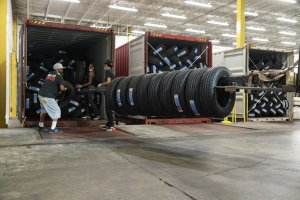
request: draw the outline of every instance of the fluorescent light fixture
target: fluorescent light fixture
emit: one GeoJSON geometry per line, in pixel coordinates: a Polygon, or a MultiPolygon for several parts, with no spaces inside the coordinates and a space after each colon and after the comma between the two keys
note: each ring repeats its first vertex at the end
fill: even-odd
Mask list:
{"type": "Polygon", "coordinates": [[[262,27],[258,27],[250,26],[245,28],[249,30],[262,31],[266,31],[266,29],[262,27]]]}
{"type": "Polygon", "coordinates": [[[236,36],[236,35],[226,33],[224,34],[221,35],[225,37],[230,37],[235,38],[236,36]]]}
{"type": "Polygon", "coordinates": [[[95,24],[94,24],[89,27],[98,28],[112,28],[109,26],[98,26],[95,24]]]}
{"type": "Polygon", "coordinates": [[[295,32],[281,31],[280,30],[279,34],[288,35],[292,36],[296,36],[298,34],[295,32]]]}
{"type": "Polygon", "coordinates": [[[138,12],[138,10],[137,9],[133,7],[129,7],[119,6],[115,4],[111,5],[110,5],[107,7],[114,9],[122,10],[127,11],[134,12],[138,12]]]}
{"type": "Polygon", "coordinates": [[[231,44],[235,46],[238,44],[235,42],[233,43],[231,44]]]}
{"type": "Polygon", "coordinates": [[[280,1],[288,3],[292,3],[293,4],[298,2],[295,0],[280,0],[280,1]]]}
{"type": "Polygon", "coordinates": [[[148,26],[160,28],[167,28],[167,26],[163,24],[157,24],[149,23],[150,22],[146,23],[143,25],[148,26]]]}
{"type": "Polygon", "coordinates": [[[281,42],[282,44],[289,45],[293,45],[293,46],[297,44],[294,42],[281,42]]]}
{"type": "Polygon", "coordinates": [[[277,19],[277,20],[290,23],[297,23],[297,20],[284,18],[282,17],[278,18],[277,19]]]}
{"type": "Polygon", "coordinates": [[[211,4],[196,2],[198,1],[189,0],[185,0],[184,3],[191,5],[202,7],[208,8],[212,8],[212,5],[211,4]]]}
{"type": "Polygon", "coordinates": [[[199,30],[188,28],[189,29],[185,29],[185,31],[190,32],[203,34],[206,32],[202,30],[199,30]]]}
{"type": "Polygon", "coordinates": [[[78,0],[60,0],[62,1],[74,3],[80,3],[80,1],[78,0]]]}
{"type": "Polygon", "coordinates": [[[254,41],[267,42],[270,40],[266,38],[267,39],[263,38],[252,38],[254,41]]]}
{"type": "Polygon", "coordinates": [[[219,44],[221,42],[218,40],[211,40],[209,41],[213,44],[219,44]]]}
{"type": "Polygon", "coordinates": [[[218,25],[224,26],[228,26],[229,24],[227,22],[223,22],[211,20],[207,21],[207,23],[218,25]]]}
{"type": "MultiPolygon", "coordinates": [[[[245,11],[245,15],[248,16],[258,16],[259,14],[255,12],[245,11]]],[[[237,11],[234,11],[234,13],[237,13],[237,11]]]]}
{"type": "Polygon", "coordinates": [[[141,34],[145,34],[145,32],[144,31],[136,30],[132,30],[131,33],[141,34]]]}
{"type": "Polygon", "coordinates": [[[186,19],[188,18],[184,15],[179,15],[167,13],[163,13],[160,15],[167,17],[181,19],[186,19]]]}

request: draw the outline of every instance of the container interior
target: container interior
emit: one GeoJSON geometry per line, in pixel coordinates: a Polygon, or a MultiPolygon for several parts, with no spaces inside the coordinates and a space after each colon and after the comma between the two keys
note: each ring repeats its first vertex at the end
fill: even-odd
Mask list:
{"type": "MultiPolygon", "coordinates": [[[[26,60],[27,62],[27,66],[25,71],[27,79],[25,87],[25,102],[23,106],[25,106],[25,115],[27,119],[34,119],[38,118],[39,112],[39,102],[37,99],[38,88],[42,86],[43,80],[48,72],[52,70],[53,65],[58,62],[62,63],[67,69],[64,70],[64,80],[72,83],[73,84],[77,83],[82,84],[84,79],[79,82],[74,75],[73,71],[76,71],[79,64],[84,69],[85,79],[88,73],[88,64],[93,63],[95,67],[95,84],[101,82],[104,76],[104,71],[103,67],[106,60],[112,58],[111,52],[112,44],[112,35],[109,31],[108,33],[59,28],[47,27],[31,25],[27,25],[26,33],[27,55],[26,60]]],[[[84,108],[79,101],[72,106],[68,106],[63,112],[67,112],[66,118],[74,118],[79,117],[84,114],[84,108]],[[78,102],[80,106],[76,106],[78,102]],[[77,111],[76,115],[73,111],[77,111]]],[[[100,104],[102,100],[97,100],[100,104]]],[[[95,96],[96,100],[100,98],[95,96]]]]}

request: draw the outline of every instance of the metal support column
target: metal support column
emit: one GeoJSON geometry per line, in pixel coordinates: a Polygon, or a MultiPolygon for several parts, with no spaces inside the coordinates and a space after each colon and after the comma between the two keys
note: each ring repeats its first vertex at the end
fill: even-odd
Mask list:
{"type": "MultiPolygon", "coordinates": [[[[236,34],[236,48],[243,48],[245,43],[245,4],[246,0],[237,0],[237,15],[236,34]]],[[[243,119],[245,123],[247,119],[246,102],[246,94],[244,90],[243,95],[243,119]]],[[[234,109],[236,109],[236,106],[234,106],[234,109]]]]}
{"type": "Polygon", "coordinates": [[[11,83],[10,104],[10,118],[11,118],[15,119],[17,116],[17,62],[16,58],[17,40],[17,18],[18,17],[14,16],[13,21],[13,46],[11,60],[11,79],[10,77],[11,83]]]}
{"type": "Polygon", "coordinates": [[[6,50],[7,52],[6,45],[6,37],[7,9],[7,0],[1,0],[0,3],[0,50],[0,99],[0,128],[2,128],[6,127],[5,119],[6,109],[6,50]]]}

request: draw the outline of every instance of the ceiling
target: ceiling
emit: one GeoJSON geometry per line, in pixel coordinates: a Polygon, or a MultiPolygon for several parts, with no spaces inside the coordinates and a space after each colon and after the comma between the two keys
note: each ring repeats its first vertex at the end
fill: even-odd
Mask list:
{"type": "MultiPolygon", "coordinates": [[[[199,37],[207,37],[213,40],[219,40],[222,46],[234,47],[235,38],[222,35],[223,34],[235,35],[236,23],[236,15],[234,12],[236,9],[236,0],[192,0],[203,3],[210,3],[212,7],[208,8],[193,6],[187,4],[182,0],[80,0],[80,3],[72,3],[61,0],[14,0],[14,8],[20,19],[23,20],[27,17],[34,19],[83,25],[112,26],[117,34],[124,35],[129,30],[156,31],[162,33],[169,33],[199,37]],[[135,7],[139,12],[132,12],[113,9],[108,6],[114,4],[129,7],[135,7]],[[185,15],[187,19],[179,19],[161,16],[161,14],[166,12],[179,15],[185,15]],[[143,25],[148,22],[158,24],[165,24],[167,28],[153,28],[143,25]],[[228,22],[229,26],[223,26],[206,23],[210,20],[228,22]],[[187,28],[206,31],[204,34],[186,32],[187,28]]],[[[300,0],[293,4],[285,2],[281,0],[246,0],[246,11],[256,12],[259,16],[246,16],[246,27],[250,26],[264,28],[266,31],[261,31],[246,29],[246,43],[283,48],[289,48],[298,49],[300,42],[300,0]],[[292,19],[297,21],[297,23],[289,23],[276,20],[281,17],[292,19]],[[294,35],[288,35],[280,34],[279,31],[292,32],[294,35]],[[252,38],[268,39],[268,41],[257,41],[252,38]],[[281,43],[288,42],[288,44],[281,43]]]]}

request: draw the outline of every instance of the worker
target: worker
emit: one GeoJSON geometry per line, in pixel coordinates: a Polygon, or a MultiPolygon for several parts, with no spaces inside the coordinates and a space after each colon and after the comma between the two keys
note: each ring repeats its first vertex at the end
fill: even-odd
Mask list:
{"type": "Polygon", "coordinates": [[[89,70],[88,81],[85,83],[81,85],[78,85],[74,86],[78,89],[79,89],[83,88],[83,92],[85,92],[86,93],[85,98],[87,103],[85,103],[86,113],[86,115],[81,118],[85,119],[89,119],[91,118],[90,113],[90,109],[91,107],[93,111],[95,115],[96,116],[92,119],[95,120],[96,120],[100,119],[100,115],[99,110],[95,103],[94,98],[94,94],[93,92],[89,92],[87,91],[95,89],[95,77],[94,64],[90,63],[89,66],[89,70]]]}
{"type": "MultiPolygon", "coordinates": [[[[115,77],[114,73],[112,71],[113,64],[111,60],[107,60],[104,64],[105,75],[104,79],[100,84],[99,82],[98,87],[107,87],[112,81],[115,77]]],[[[108,106],[107,101],[105,107],[107,117],[107,121],[108,120],[104,128],[103,126],[103,129],[107,131],[113,131],[115,130],[114,126],[113,117],[113,113],[112,109],[108,106]]]]}
{"type": "Polygon", "coordinates": [[[58,119],[61,117],[61,110],[55,98],[58,94],[59,93],[58,88],[61,92],[65,92],[67,89],[64,85],[64,80],[62,76],[63,74],[63,70],[65,67],[60,63],[56,63],[53,67],[54,71],[51,71],[47,76],[45,80],[44,85],[40,88],[38,96],[39,98],[41,108],[39,126],[38,124],[38,129],[42,131],[49,131],[50,134],[62,133],[64,132],[56,127],[58,119]],[[47,114],[48,114],[52,120],[52,124],[50,130],[49,129],[45,127],[44,122],[46,115],[47,114]]]}

